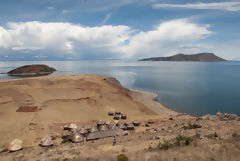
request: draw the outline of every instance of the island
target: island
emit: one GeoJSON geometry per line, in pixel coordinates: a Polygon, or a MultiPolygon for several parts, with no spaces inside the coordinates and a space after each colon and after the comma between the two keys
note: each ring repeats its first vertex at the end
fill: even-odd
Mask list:
{"type": "Polygon", "coordinates": [[[201,53],[189,55],[183,54],[181,53],[173,56],[165,57],[157,57],[145,58],[138,61],[190,61],[207,62],[216,62],[227,61],[224,59],[219,57],[212,53],[201,53]]]}
{"type": "Polygon", "coordinates": [[[22,66],[8,72],[6,73],[10,76],[35,76],[48,75],[56,71],[57,70],[53,68],[46,65],[40,64],[35,64],[33,65],[28,65],[22,66]]]}

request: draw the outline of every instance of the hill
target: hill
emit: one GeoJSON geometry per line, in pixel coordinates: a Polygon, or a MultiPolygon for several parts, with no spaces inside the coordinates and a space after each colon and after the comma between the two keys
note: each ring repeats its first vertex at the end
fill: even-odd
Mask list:
{"type": "Polygon", "coordinates": [[[145,58],[138,61],[191,61],[208,62],[212,62],[227,61],[224,59],[219,57],[212,53],[199,53],[197,54],[188,55],[182,54],[178,54],[173,56],[165,57],[159,57],[145,58]]]}

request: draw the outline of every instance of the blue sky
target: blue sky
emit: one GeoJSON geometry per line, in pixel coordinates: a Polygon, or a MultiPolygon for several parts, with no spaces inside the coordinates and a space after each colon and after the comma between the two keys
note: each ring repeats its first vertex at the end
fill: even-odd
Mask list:
{"type": "Polygon", "coordinates": [[[202,52],[212,52],[221,57],[232,60],[240,60],[240,0],[225,1],[221,0],[215,1],[204,0],[200,1],[192,0],[120,0],[31,0],[0,0],[0,60],[69,60],[92,59],[138,59],[146,57],[159,56],[167,56],[179,53],[191,54],[202,52]]]}

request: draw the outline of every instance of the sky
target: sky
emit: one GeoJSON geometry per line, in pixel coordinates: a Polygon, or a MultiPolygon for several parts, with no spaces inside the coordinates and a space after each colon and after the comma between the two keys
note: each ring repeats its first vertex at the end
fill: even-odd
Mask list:
{"type": "Polygon", "coordinates": [[[179,53],[190,54],[205,52],[210,52],[229,60],[240,60],[240,0],[175,0],[0,0],[0,61],[9,60],[83,60],[110,59],[137,60],[143,58],[175,55],[179,53]]]}

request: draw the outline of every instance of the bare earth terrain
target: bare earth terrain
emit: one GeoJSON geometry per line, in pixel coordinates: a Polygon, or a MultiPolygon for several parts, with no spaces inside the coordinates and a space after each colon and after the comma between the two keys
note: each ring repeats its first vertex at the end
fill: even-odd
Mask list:
{"type": "Polygon", "coordinates": [[[0,81],[0,160],[98,160],[117,160],[118,154],[125,154],[129,160],[161,160],[165,161],[200,160],[226,160],[230,161],[239,160],[240,156],[240,120],[239,116],[233,115],[226,115],[195,117],[175,112],[166,108],[153,99],[158,95],[150,92],[125,89],[116,79],[97,75],[72,75],[70,76],[49,76],[0,81]],[[86,141],[79,143],[66,142],[62,140],[62,134],[63,126],[70,123],[75,123],[80,127],[88,125],[95,125],[97,120],[102,120],[108,122],[114,119],[108,115],[108,111],[120,111],[128,116],[126,121],[140,120],[141,125],[133,130],[129,131],[127,136],[117,136],[117,143],[113,146],[111,137],[92,141],[86,141]],[[7,152],[8,144],[16,138],[23,140],[23,150],[11,153],[7,152]],[[53,146],[44,148],[39,146],[40,140],[46,135],[51,136],[54,142],[53,146]]]}

